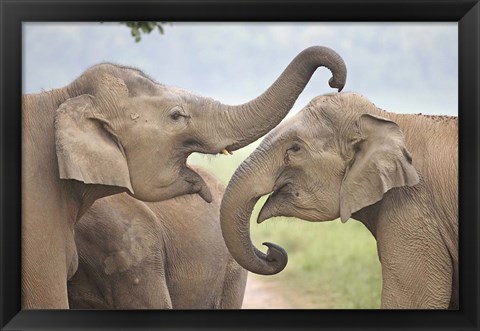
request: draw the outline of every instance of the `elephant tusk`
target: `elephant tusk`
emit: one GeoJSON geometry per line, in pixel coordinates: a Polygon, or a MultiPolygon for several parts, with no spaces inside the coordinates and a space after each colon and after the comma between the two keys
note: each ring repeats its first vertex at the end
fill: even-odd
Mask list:
{"type": "Polygon", "coordinates": [[[223,149],[221,152],[222,154],[227,156],[230,155],[234,155],[226,149],[223,149]]]}

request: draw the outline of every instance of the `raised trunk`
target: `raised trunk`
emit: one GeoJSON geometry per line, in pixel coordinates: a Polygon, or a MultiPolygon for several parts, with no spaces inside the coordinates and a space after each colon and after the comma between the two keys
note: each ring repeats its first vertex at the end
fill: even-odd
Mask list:
{"type": "Polygon", "coordinates": [[[249,223],[253,208],[260,197],[272,191],[275,181],[279,160],[274,160],[266,154],[261,145],[238,167],[227,188],[222,201],[220,215],[222,232],[226,245],[234,259],[244,268],[254,273],[267,275],[276,274],[285,268],[288,259],[286,251],[281,247],[271,243],[262,243],[269,248],[265,255],[252,244],[249,228],[249,223]]]}
{"type": "Polygon", "coordinates": [[[261,137],[279,124],[293,106],[296,100],[318,67],[326,67],[333,73],[329,81],[330,86],[341,91],[345,84],[347,71],[343,59],[334,51],[326,47],[314,46],[306,49],[297,55],[272,85],[262,94],[256,98],[244,104],[236,106],[219,105],[218,120],[221,124],[221,136],[234,143],[227,146],[227,150],[235,150],[247,145],[261,137]]]}

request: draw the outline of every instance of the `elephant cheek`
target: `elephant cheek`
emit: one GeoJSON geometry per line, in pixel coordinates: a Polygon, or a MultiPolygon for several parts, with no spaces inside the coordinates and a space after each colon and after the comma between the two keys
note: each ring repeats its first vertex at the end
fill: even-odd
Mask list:
{"type": "Polygon", "coordinates": [[[179,196],[193,194],[198,194],[202,199],[208,203],[212,202],[212,195],[207,185],[203,182],[194,181],[180,177],[178,179],[169,185],[163,186],[156,186],[151,183],[147,183],[139,188],[135,189],[135,194],[129,194],[133,197],[142,201],[151,202],[156,202],[171,199],[179,196]]]}
{"type": "Polygon", "coordinates": [[[188,188],[183,188],[179,185],[175,183],[168,185],[163,186],[159,185],[156,185],[152,182],[146,182],[139,185],[133,185],[134,190],[134,194],[129,194],[136,199],[147,202],[155,202],[170,199],[179,195],[191,193],[186,189],[188,188]]]}
{"type": "Polygon", "coordinates": [[[311,222],[315,222],[330,221],[338,218],[340,214],[339,213],[339,208],[336,206],[325,206],[321,204],[317,203],[309,207],[305,206],[305,208],[292,208],[295,210],[291,213],[295,214],[294,216],[303,220],[311,222]]]}

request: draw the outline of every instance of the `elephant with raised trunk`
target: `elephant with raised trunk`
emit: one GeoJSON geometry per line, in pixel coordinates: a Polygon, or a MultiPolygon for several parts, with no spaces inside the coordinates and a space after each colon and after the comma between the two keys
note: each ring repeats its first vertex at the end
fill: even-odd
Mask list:
{"type": "Polygon", "coordinates": [[[124,193],[103,198],[96,201],[75,226],[75,238],[79,259],[78,271],[68,283],[68,289],[70,309],[241,309],[247,276],[247,270],[238,265],[227,250],[221,234],[219,215],[220,203],[225,187],[215,176],[200,168],[192,169],[200,174],[211,190],[213,201],[208,204],[196,194],[182,196],[159,202],[143,202],[135,199],[124,193]]]}
{"type": "Polygon", "coordinates": [[[239,166],[227,187],[221,206],[221,222],[223,235],[230,252],[239,264],[253,272],[266,275],[278,273],[286,266],[287,256],[282,247],[266,242],[269,249],[265,255],[252,245],[249,232],[249,221],[253,207],[261,196],[270,194],[260,212],[257,222],[262,222],[274,216],[290,216],[313,222],[340,219],[344,223],[351,217],[363,223],[376,238],[383,279],[381,308],[458,308],[458,125],[456,117],[397,114],[381,110],[362,96],[350,92],[315,97],[302,111],[270,132],[256,150],[239,166]]]}
{"type": "Polygon", "coordinates": [[[74,239],[74,226],[95,200],[105,196],[126,192],[138,199],[146,201],[159,201],[185,194],[198,193],[205,201],[211,201],[211,194],[201,177],[186,165],[186,158],[193,152],[212,154],[238,149],[256,140],[277,125],[286,115],[316,69],[320,66],[328,67],[333,74],[329,85],[340,89],[344,86],[346,75],[345,64],[338,54],[330,49],[318,46],[305,49],[293,60],[275,82],[259,97],[242,105],[232,106],[179,89],[157,83],[137,69],[108,64],[94,65],[68,86],[43,93],[23,96],[22,131],[22,203],[23,207],[22,236],[22,305],[23,309],[40,308],[68,308],[67,291],[67,280],[73,276],[77,268],[77,254],[74,239]]]}

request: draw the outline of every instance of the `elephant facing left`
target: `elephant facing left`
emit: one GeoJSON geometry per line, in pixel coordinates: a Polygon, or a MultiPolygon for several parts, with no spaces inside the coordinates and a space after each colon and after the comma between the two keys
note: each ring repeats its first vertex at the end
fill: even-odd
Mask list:
{"type": "Polygon", "coordinates": [[[273,84],[258,97],[244,104],[232,106],[181,89],[159,84],[137,69],[105,63],[91,67],[69,85],[47,92],[23,95],[22,103],[22,309],[68,309],[67,281],[77,270],[77,254],[74,239],[74,226],[95,200],[106,196],[125,192],[142,201],[160,201],[186,194],[198,193],[206,202],[212,201],[211,193],[201,177],[186,164],[187,157],[193,152],[216,154],[224,150],[232,151],[247,145],[267,133],[284,118],[316,69],[321,66],[327,67],[334,74],[329,83],[333,87],[342,89],[346,79],[346,67],[341,57],[328,47],[315,46],[306,49],[297,55],[273,84]]]}
{"type": "Polygon", "coordinates": [[[265,243],[269,248],[265,255],[251,243],[249,223],[253,207],[261,196],[269,195],[261,209],[257,219],[258,224],[275,216],[286,216],[314,222],[332,221],[338,218],[344,223],[350,218],[361,221],[376,239],[378,255],[382,268],[382,284],[381,309],[459,309],[458,227],[458,117],[412,114],[398,114],[378,108],[364,96],[350,92],[322,95],[313,99],[300,112],[271,131],[257,148],[236,170],[222,199],[221,212],[222,232],[230,252],[237,262],[249,271],[261,274],[276,274],[286,266],[288,258],[285,249],[272,243],[265,243]]]}
{"type": "Polygon", "coordinates": [[[69,304],[72,309],[241,309],[247,277],[247,270],[241,267],[230,254],[225,244],[221,233],[219,216],[221,199],[226,188],[214,175],[196,166],[194,170],[199,173],[211,189],[213,200],[209,205],[196,194],[182,196],[159,202],[142,202],[124,194],[114,195],[97,200],[79,221],[75,227],[75,239],[77,247],[79,265],[76,273],[68,283],[69,304]]]}

